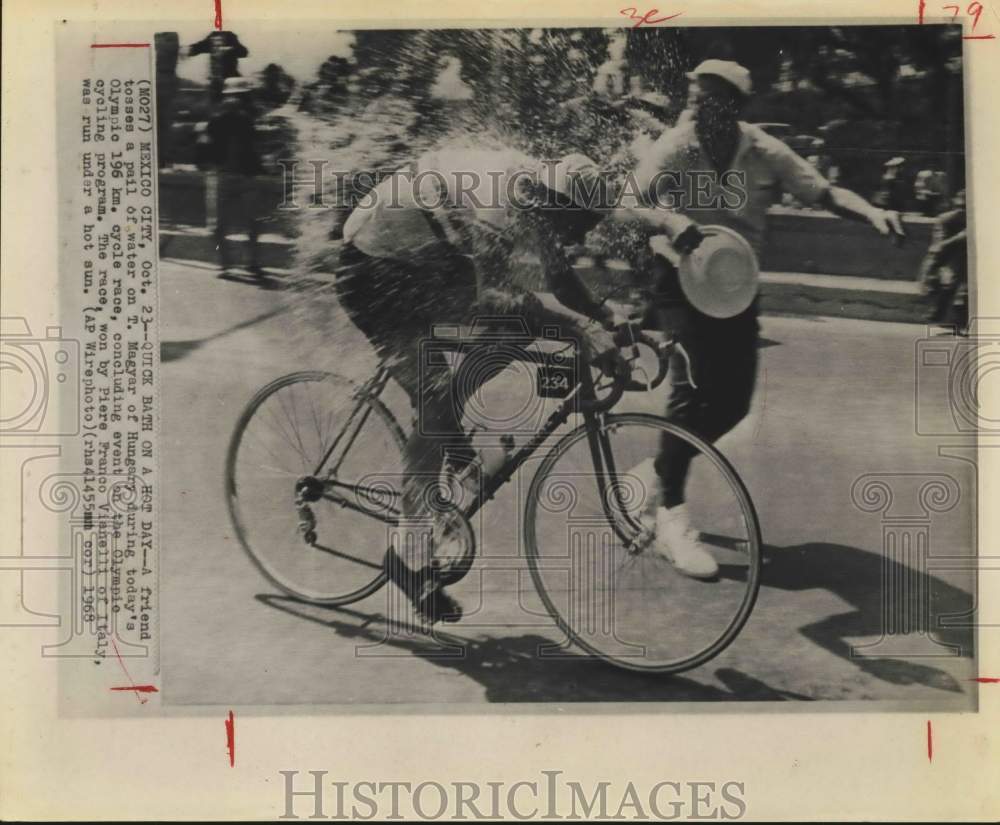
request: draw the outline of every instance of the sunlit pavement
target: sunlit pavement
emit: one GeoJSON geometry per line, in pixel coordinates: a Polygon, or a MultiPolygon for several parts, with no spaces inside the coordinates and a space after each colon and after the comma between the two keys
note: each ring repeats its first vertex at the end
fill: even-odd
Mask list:
{"type": "MultiPolygon", "coordinates": [[[[441,632],[436,640],[413,634],[387,634],[385,615],[399,615],[391,587],[344,610],[321,609],[285,600],[249,563],[232,531],[223,493],[223,457],[237,417],[255,390],[276,376],[300,369],[329,369],[364,380],[376,362],[362,337],[337,310],[240,279],[219,279],[211,268],[166,261],[160,265],[161,327],[162,659],[167,703],[464,703],[538,701],[880,700],[910,707],[969,707],[976,697],[970,633],[957,621],[927,637],[883,638],[884,613],[895,587],[910,588],[927,600],[931,626],[972,606],[972,509],[975,499],[972,451],[938,449],[962,441],[916,435],[915,396],[946,392],[944,375],[915,368],[918,342],[927,332],[919,326],[822,318],[763,317],[761,367],[753,411],[719,446],[742,474],[759,512],[767,555],[760,598],[747,626],[728,651],[699,668],[674,677],[628,673],[579,656],[539,659],[538,648],[562,636],[534,602],[518,605],[517,588],[532,592],[519,552],[516,528],[524,505],[511,490],[488,505],[479,529],[484,571],[496,556],[505,560],[497,575],[471,575],[455,589],[474,616],[441,632]],[[915,552],[883,565],[883,543],[906,531],[929,531],[930,560],[915,552]],[[942,476],[952,478],[961,497],[944,512],[929,510],[918,489],[942,476]],[[892,503],[879,497],[885,488],[896,493],[892,503]],[[854,484],[868,473],[872,485],[854,484]]],[[[664,397],[662,392],[628,395],[621,408],[660,412],[664,397]]],[[[401,422],[410,419],[397,394],[390,400],[401,422]]],[[[699,585],[711,600],[712,583],[699,585]]],[[[698,609],[686,619],[696,626],[698,609]]]]}

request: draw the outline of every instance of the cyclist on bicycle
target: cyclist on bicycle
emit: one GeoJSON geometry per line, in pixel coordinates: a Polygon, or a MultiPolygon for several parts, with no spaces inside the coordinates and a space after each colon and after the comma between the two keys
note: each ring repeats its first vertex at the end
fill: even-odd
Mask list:
{"type": "MultiPolygon", "coordinates": [[[[419,346],[434,324],[466,322],[483,313],[520,316],[533,332],[543,323],[560,323],[578,335],[588,356],[615,373],[626,368],[607,328],[615,322],[610,310],[594,298],[567,261],[563,246],[581,242],[585,233],[608,215],[623,220],[643,220],[655,231],[670,236],[680,251],[690,251],[702,238],[691,220],[666,210],[614,207],[595,165],[583,155],[569,155],[555,163],[543,163],[510,149],[469,149],[452,146],[422,155],[411,167],[382,181],[354,210],[344,225],[337,291],[344,310],[389,364],[391,374],[407,393],[418,417],[404,451],[403,517],[427,518],[428,489],[437,483],[446,446],[450,462],[471,461],[475,456],[461,422],[462,403],[477,387],[458,388],[447,373],[430,376],[420,374],[419,346]],[[546,286],[559,302],[554,305],[509,283],[514,246],[525,245],[539,256],[546,286]]],[[[401,559],[390,549],[386,557],[387,573],[428,621],[459,618],[461,607],[437,583],[433,564],[416,549],[416,557],[401,559]]],[[[446,530],[435,525],[432,539],[438,551],[448,540],[446,530]]],[[[498,371],[477,376],[480,386],[498,371]]]]}

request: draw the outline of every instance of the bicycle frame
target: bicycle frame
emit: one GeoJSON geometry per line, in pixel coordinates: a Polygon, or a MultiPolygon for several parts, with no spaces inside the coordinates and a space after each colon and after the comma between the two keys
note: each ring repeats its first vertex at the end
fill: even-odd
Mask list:
{"type": "MultiPolygon", "coordinates": [[[[589,368],[578,371],[579,379],[566,398],[549,416],[528,442],[512,453],[495,473],[486,480],[473,500],[462,512],[464,519],[471,519],[514,475],[519,469],[573,413],[582,414],[595,471],[595,478],[605,514],[615,531],[627,545],[635,538],[622,529],[621,518],[628,519],[631,533],[637,533],[641,526],[628,516],[618,484],[611,484],[610,489],[618,506],[618,515],[612,512],[609,484],[616,474],[610,443],[601,423],[610,405],[597,397],[597,388],[589,368]]],[[[353,491],[356,497],[373,499],[384,496],[383,492],[359,485],[342,482],[334,477],[346,452],[352,446],[371,411],[365,400],[379,397],[387,385],[390,377],[388,366],[382,363],[373,378],[360,387],[357,394],[358,400],[347,421],[319,463],[314,474],[323,484],[322,497],[339,505],[365,514],[391,525],[398,525],[402,513],[394,506],[367,507],[339,494],[341,488],[353,491]],[[329,469],[323,470],[341,443],[345,444],[340,457],[329,469]]],[[[475,548],[445,575],[448,583],[454,583],[464,577],[471,568],[475,555],[475,548]]],[[[542,365],[544,356],[533,350],[525,349],[513,360],[542,365]]]]}

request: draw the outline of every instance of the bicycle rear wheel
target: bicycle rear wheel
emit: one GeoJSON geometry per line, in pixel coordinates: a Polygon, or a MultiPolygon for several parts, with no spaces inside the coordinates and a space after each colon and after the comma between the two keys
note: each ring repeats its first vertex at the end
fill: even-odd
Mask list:
{"type": "Polygon", "coordinates": [[[642,414],[607,415],[593,430],[584,425],[563,437],[542,462],[528,492],[524,527],[527,557],[534,582],[543,603],[569,639],[542,652],[548,656],[572,655],[571,643],[618,667],[649,672],[677,672],[696,667],[722,652],[736,637],[752,611],[758,593],[761,559],[759,525],[750,497],[734,469],[716,449],[703,440],[657,416],[642,414]],[[688,478],[686,499],[693,525],[719,565],[718,579],[707,583],[682,576],[668,560],[657,554],[649,520],[655,516],[655,478],[651,460],[665,435],[683,439],[697,450],[688,478]]]}
{"type": "Polygon", "coordinates": [[[341,605],[356,601],[376,591],[386,581],[383,560],[398,505],[404,435],[388,409],[366,389],[342,377],[323,372],[301,372],[285,376],[260,389],[240,416],[229,446],[226,463],[226,497],[235,533],[256,567],[273,584],[296,598],[323,605],[341,605]]]}

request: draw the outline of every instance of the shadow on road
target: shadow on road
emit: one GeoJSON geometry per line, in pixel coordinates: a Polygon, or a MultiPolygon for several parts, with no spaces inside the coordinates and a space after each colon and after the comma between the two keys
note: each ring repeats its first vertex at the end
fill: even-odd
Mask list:
{"type": "Polygon", "coordinates": [[[231,270],[217,275],[219,279],[253,286],[259,289],[268,290],[279,290],[284,287],[284,283],[278,278],[264,270],[258,276],[248,271],[238,270],[231,270]]]}
{"type": "MultiPolygon", "coordinates": [[[[939,578],[884,558],[882,554],[831,543],[809,543],[782,548],[765,546],[762,586],[787,590],[824,589],[854,606],[854,611],[830,616],[798,628],[806,638],[878,679],[898,685],[919,684],[956,694],[963,690],[953,676],[930,663],[974,655],[972,627],[948,626],[947,618],[956,626],[974,611],[973,596],[939,578]],[[931,629],[930,637],[921,637],[918,632],[896,639],[885,633],[889,621],[909,621],[911,630],[931,629]],[[857,648],[848,639],[859,639],[857,648]],[[889,599],[893,592],[895,604],[889,599]]],[[[721,575],[738,578],[743,568],[725,567],[721,575]]]]}
{"type": "Polygon", "coordinates": [[[453,669],[483,685],[489,702],[527,702],[662,701],[805,700],[809,697],[775,689],[730,667],[717,670],[715,675],[729,690],[673,675],[635,673],[619,669],[577,653],[539,658],[539,649],[552,647],[553,639],[532,633],[499,637],[487,635],[467,639],[433,627],[430,633],[389,621],[384,615],[347,608],[320,608],[283,595],[259,594],[257,600],[272,608],[329,628],[342,637],[361,643],[356,656],[397,655],[401,650],[442,667],[453,669]],[[386,653],[377,653],[377,647],[385,645],[386,653]]]}
{"type": "MultiPolygon", "coordinates": [[[[973,628],[956,626],[968,622],[975,605],[971,594],[923,571],[884,559],[881,554],[832,543],[809,543],[790,547],[764,547],[763,587],[789,591],[824,590],[853,605],[853,611],[823,617],[798,628],[803,637],[879,680],[898,685],[920,685],[952,693],[963,692],[956,678],[936,664],[973,656],[973,628]],[[932,633],[894,637],[883,632],[893,604],[884,596],[889,586],[912,595],[897,595],[896,613],[906,607],[910,619],[923,614],[932,633]],[[924,600],[921,614],[914,599],[924,600]]],[[[490,702],[699,701],[756,701],[809,700],[814,697],[775,688],[733,667],[720,667],[712,673],[717,684],[706,684],[684,676],[638,673],[618,669],[570,649],[558,656],[539,656],[540,648],[552,649],[553,639],[536,633],[520,633],[515,627],[507,637],[484,634],[468,637],[451,634],[437,626],[428,632],[389,620],[384,614],[348,608],[322,608],[281,595],[261,594],[255,598],[269,607],[326,627],[358,644],[358,657],[412,655],[442,667],[451,668],[482,685],[490,702]]],[[[744,566],[722,565],[720,576],[736,580],[746,575],[744,566]]],[[[786,611],[780,621],[796,620],[786,611]]],[[[709,665],[698,671],[707,675],[709,665]]]]}
{"type": "Polygon", "coordinates": [[[204,345],[274,317],[289,310],[289,305],[277,307],[247,320],[240,322],[204,338],[161,342],[161,362],[170,362],[183,359],[204,345]]]}

